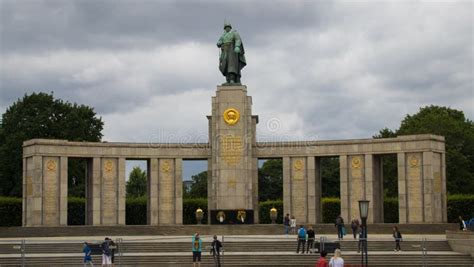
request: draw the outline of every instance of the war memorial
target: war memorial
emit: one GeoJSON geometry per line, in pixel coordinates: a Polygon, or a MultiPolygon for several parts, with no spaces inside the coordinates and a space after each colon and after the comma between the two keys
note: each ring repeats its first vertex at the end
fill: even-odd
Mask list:
{"type": "MultiPolygon", "coordinates": [[[[259,122],[258,114],[253,114],[251,92],[259,88],[247,88],[241,81],[241,70],[246,64],[244,46],[239,34],[226,23],[224,32],[217,44],[220,50],[220,70],[227,81],[218,86],[212,100],[212,112],[208,117],[209,139],[207,143],[154,143],[72,142],[65,140],[33,139],[23,143],[23,229],[51,231],[70,228],[89,233],[99,228],[101,234],[110,231],[110,235],[123,236],[128,227],[145,231],[136,235],[152,235],[164,229],[171,235],[199,231],[205,234],[239,234],[238,229],[245,229],[244,234],[255,233],[244,227],[265,227],[275,234],[282,234],[281,226],[259,226],[258,197],[258,159],[282,158],[283,164],[283,214],[292,214],[300,224],[316,226],[317,235],[322,235],[335,226],[322,224],[322,188],[320,170],[322,157],[339,157],[341,216],[347,222],[359,215],[359,200],[369,200],[368,223],[379,233],[391,232],[391,225],[383,227],[383,187],[382,156],[396,153],[398,180],[399,226],[405,225],[414,235],[419,230],[425,233],[440,233],[439,227],[445,227],[447,222],[445,137],[433,135],[410,135],[393,138],[315,141],[257,142],[256,126],[259,122]],[[206,160],[208,164],[208,226],[183,226],[183,160],[206,160]],[[135,228],[125,225],[125,206],[126,160],[139,159],[148,161],[147,212],[147,228],[135,228]],[[68,198],[68,160],[72,158],[87,158],[86,193],[86,227],[67,226],[68,198]],[[173,232],[175,226],[183,232],[173,232]]],[[[223,246],[228,250],[227,266],[313,266],[317,255],[293,256],[296,242],[287,238],[254,240],[259,245],[252,246],[247,238],[231,240],[223,246]]],[[[122,261],[127,266],[147,265],[162,266],[190,266],[190,238],[153,241],[148,240],[139,247],[132,246],[139,241],[121,243],[126,249],[122,261]],[[125,256],[128,253],[151,252],[144,256],[125,256]],[[167,247],[182,254],[166,255],[167,247]]],[[[418,266],[427,259],[434,263],[443,261],[460,262],[460,266],[470,266],[472,259],[465,250],[463,255],[452,251],[450,246],[467,247],[445,240],[425,240],[432,251],[441,250],[441,254],[433,253],[428,259],[420,253],[421,239],[405,242],[404,247],[411,252],[404,256],[393,256],[391,242],[379,241],[373,249],[392,251],[390,255],[381,254],[373,258],[374,266],[418,266]]],[[[347,253],[348,262],[359,262],[360,254],[355,253],[357,242],[349,240],[340,244],[347,253]]],[[[61,258],[49,257],[48,262],[56,260],[65,264],[72,263],[72,257],[61,258]]],[[[18,263],[18,258],[11,258],[10,263],[18,263]]],[[[67,245],[62,251],[68,251],[67,245]]]]}

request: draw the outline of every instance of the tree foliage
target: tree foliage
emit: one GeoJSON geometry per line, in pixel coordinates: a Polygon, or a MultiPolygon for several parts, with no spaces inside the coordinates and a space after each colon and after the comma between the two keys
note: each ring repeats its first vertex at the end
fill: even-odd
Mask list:
{"type": "Polygon", "coordinates": [[[184,190],[183,189],[184,194],[184,198],[207,198],[207,185],[208,173],[207,171],[203,171],[198,174],[191,177],[192,181],[192,185],[188,191],[184,190]]]}
{"type": "Polygon", "coordinates": [[[126,191],[127,197],[136,197],[145,196],[147,191],[147,176],[146,171],[141,169],[141,168],[137,166],[132,169],[129,176],[129,179],[126,184],[126,191]]]}
{"type": "Polygon", "coordinates": [[[261,168],[259,168],[258,173],[258,179],[259,197],[259,201],[275,200],[283,198],[283,176],[282,159],[270,159],[265,161],[261,168]]]}
{"type": "Polygon", "coordinates": [[[338,157],[325,157],[320,159],[321,180],[322,186],[322,197],[340,197],[340,165],[338,157]]]}
{"type": "Polygon", "coordinates": [[[2,116],[2,120],[0,126],[0,194],[5,195],[21,196],[22,190],[22,145],[24,141],[35,138],[59,139],[63,139],[71,141],[91,141],[96,142],[101,140],[102,136],[103,123],[101,118],[97,118],[93,108],[83,105],[73,104],[54,98],[52,94],[40,93],[34,93],[30,95],[26,95],[10,106],[2,116]]]}
{"type": "Polygon", "coordinates": [[[413,115],[407,115],[402,121],[399,129],[394,131],[389,130],[386,128],[382,129],[376,137],[390,137],[402,135],[425,134],[434,134],[444,136],[446,144],[446,165],[447,187],[448,192],[452,194],[469,194],[474,192],[474,125],[472,121],[466,118],[462,111],[449,108],[432,105],[420,108],[419,112],[413,115]]]}

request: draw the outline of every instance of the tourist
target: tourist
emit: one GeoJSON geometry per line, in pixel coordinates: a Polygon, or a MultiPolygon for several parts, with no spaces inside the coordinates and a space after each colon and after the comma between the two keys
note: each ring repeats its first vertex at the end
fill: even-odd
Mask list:
{"type": "Polygon", "coordinates": [[[296,220],[294,216],[291,216],[290,225],[291,229],[291,233],[294,234],[296,233],[296,220]]]}
{"type": "Polygon", "coordinates": [[[328,267],[328,263],[326,259],[327,253],[326,251],[322,251],[320,254],[320,257],[316,265],[314,266],[317,267],[328,267]]]}
{"type": "Polygon", "coordinates": [[[218,240],[216,235],[214,235],[212,244],[211,245],[211,253],[213,256],[215,264],[219,267],[221,266],[220,259],[220,252],[222,247],[222,243],[218,240]]]}
{"type": "Polygon", "coordinates": [[[358,238],[357,237],[357,235],[359,228],[360,223],[359,220],[354,217],[353,218],[351,222],[351,227],[354,239],[358,238]]]}
{"type": "Polygon", "coordinates": [[[285,229],[285,234],[288,235],[290,226],[290,218],[288,212],[284,218],[284,221],[283,221],[285,229]]]}
{"type": "Polygon", "coordinates": [[[467,230],[466,223],[463,219],[462,216],[459,216],[459,230],[463,231],[467,230]]]}
{"type": "Polygon", "coordinates": [[[344,221],[340,214],[336,219],[335,222],[335,226],[337,229],[338,238],[339,240],[343,239],[344,233],[343,231],[345,230],[344,227],[344,221]]]}
{"type": "Polygon", "coordinates": [[[329,267],[344,267],[344,261],[342,257],[341,258],[341,253],[340,249],[336,249],[333,257],[331,258],[329,263],[329,267]]]}
{"type": "Polygon", "coordinates": [[[303,225],[301,225],[298,231],[297,240],[297,249],[296,253],[298,254],[300,249],[300,246],[302,246],[302,254],[304,254],[305,250],[306,232],[306,231],[303,225]]]}
{"type": "Polygon", "coordinates": [[[311,253],[313,252],[313,248],[315,239],[315,233],[312,227],[313,226],[309,226],[308,228],[307,235],[307,248],[306,253],[311,253]]]}
{"type": "Polygon", "coordinates": [[[83,250],[84,256],[84,267],[88,266],[86,265],[89,264],[93,267],[94,266],[92,262],[91,253],[92,251],[87,242],[84,242],[83,250]]]}
{"type": "Polygon", "coordinates": [[[107,237],[106,237],[101,245],[102,253],[102,266],[111,266],[112,263],[111,258],[110,242],[111,240],[107,237]]]}
{"type": "Polygon", "coordinates": [[[192,244],[193,260],[193,267],[195,267],[197,261],[197,266],[200,267],[201,259],[202,245],[202,241],[200,238],[199,233],[197,233],[193,236],[192,240],[192,244]]]}
{"type": "Polygon", "coordinates": [[[394,227],[393,228],[393,236],[395,240],[395,250],[393,251],[401,251],[400,243],[402,240],[402,235],[400,231],[399,231],[397,226],[396,226],[394,227]]]}
{"type": "Polygon", "coordinates": [[[362,248],[362,245],[364,241],[364,228],[365,230],[364,226],[361,226],[359,233],[358,247],[358,251],[357,251],[359,254],[362,248]]]}

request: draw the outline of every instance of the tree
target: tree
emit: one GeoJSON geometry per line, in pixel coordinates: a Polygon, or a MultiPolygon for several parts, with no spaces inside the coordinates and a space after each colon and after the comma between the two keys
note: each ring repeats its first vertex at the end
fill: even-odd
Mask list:
{"type": "Polygon", "coordinates": [[[258,171],[259,195],[259,201],[272,200],[283,199],[283,186],[282,159],[270,159],[265,161],[261,168],[260,167],[258,171]]]}
{"type": "Polygon", "coordinates": [[[399,129],[395,131],[396,135],[429,134],[434,134],[444,136],[446,144],[446,166],[447,188],[448,192],[452,194],[460,193],[463,194],[472,194],[474,191],[474,125],[472,121],[466,118],[462,111],[449,108],[432,105],[420,108],[419,112],[413,115],[407,115],[402,121],[399,129]]]}
{"type": "Polygon", "coordinates": [[[129,179],[126,184],[126,191],[127,197],[137,197],[146,195],[147,189],[147,176],[146,171],[142,170],[140,167],[136,166],[132,170],[129,176],[129,179]]]}
{"type": "MultiPolygon", "coordinates": [[[[398,188],[397,165],[397,154],[391,154],[387,155],[381,155],[382,164],[383,180],[383,185],[384,197],[398,197],[398,188]]],[[[379,131],[379,133],[372,138],[393,138],[397,136],[396,132],[395,132],[388,128],[384,128],[379,131]]]]}
{"type": "Polygon", "coordinates": [[[203,171],[198,174],[191,177],[192,181],[191,189],[187,192],[183,189],[185,199],[186,198],[207,198],[207,184],[208,173],[207,171],[203,171]]]}
{"type": "Polygon", "coordinates": [[[83,105],[73,104],[54,98],[52,94],[40,93],[34,93],[30,95],[26,95],[10,106],[2,116],[2,120],[0,126],[0,195],[22,196],[22,145],[24,141],[35,138],[64,139],[71,141],[88,141],[97,142],[101,140],[102,136],[103,123],[101,118],[97,118],[93,108],[83,105]]]}
{"type": "Polygon", "coordinates": [[[340,165],[338,157],[325,157],[320,159],[321,178],[322,188],[322,197],[340,197],[340,165]]]}

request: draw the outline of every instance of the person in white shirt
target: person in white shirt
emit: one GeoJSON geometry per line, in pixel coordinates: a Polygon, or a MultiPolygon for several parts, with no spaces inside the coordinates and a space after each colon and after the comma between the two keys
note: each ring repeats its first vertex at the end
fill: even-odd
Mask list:
{"type": "Polygon", "coordinates": [[[340,249],[336,249],[335,252],[334,256],[330,259],[329,266],[332,267],[344,267],[344,261],[342,257],[341,258],[341,253],[340,249]]]}

